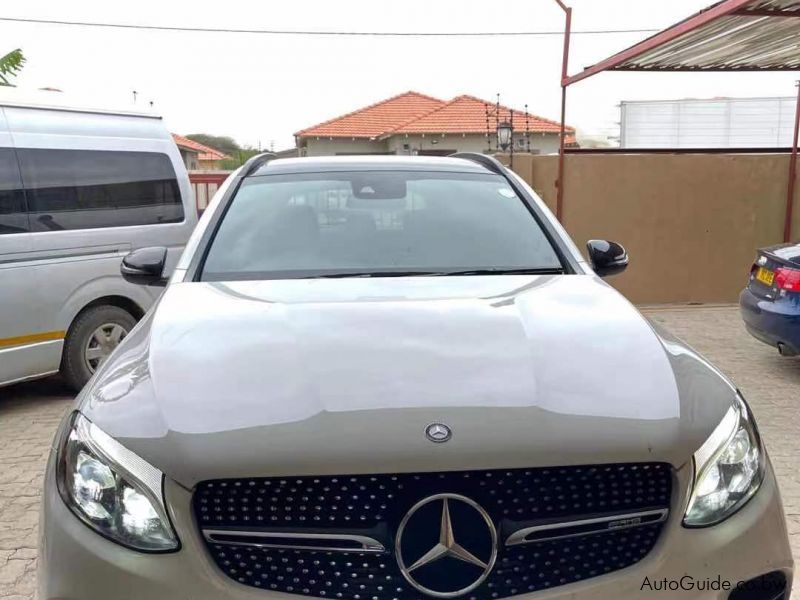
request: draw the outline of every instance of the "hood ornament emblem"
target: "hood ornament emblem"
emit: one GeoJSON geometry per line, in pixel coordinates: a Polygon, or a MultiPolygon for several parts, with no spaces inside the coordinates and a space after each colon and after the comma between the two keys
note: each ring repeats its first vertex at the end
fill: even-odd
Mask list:
{"type": "Polygon", "coordinates": [[[430,596],[441,598],[451,598],[465,594],[479,587],[492,571],[497,557],[497,534],[495,526],[483,508],[471,499],[455,494],[439,494],[420,501],[405,515],[398,529],[396,540],[396,557],[402,574],[414,588],[430,596]],[[420,537],[430,533],[430,520],[438,517],[438,541],[420,556],[420,537]],[[453,524],[454,516],[451,510],[451,505],[458,511],[459,531],[469,531],[468,539],[473,548],[467,549],[457,539],[453,524]],[[406,554],[412,554],[413,563],[406,565],[406,554]],[[441,512],[436,510],[441,505],[441,512]],[[406,533],[411,541],[406,540],[406,533]]]}
{"type": "Polygon", "coordinates": [[[452,431],[448,426],[441,423],[432,423],[426,429],[426,436],[431,442],[438,443],[443,443],[449,441],[452,437],[452,431]]]}

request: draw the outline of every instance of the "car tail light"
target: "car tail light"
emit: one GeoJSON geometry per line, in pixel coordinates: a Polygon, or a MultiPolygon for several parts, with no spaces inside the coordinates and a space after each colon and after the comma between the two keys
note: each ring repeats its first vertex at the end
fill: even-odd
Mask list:
{"type": "Polygon", "coordinates": [[[777,268],[775,276],[775,285],[780,289],[795,292],[800,292],[800,270],[785,268],[777,268]]]}

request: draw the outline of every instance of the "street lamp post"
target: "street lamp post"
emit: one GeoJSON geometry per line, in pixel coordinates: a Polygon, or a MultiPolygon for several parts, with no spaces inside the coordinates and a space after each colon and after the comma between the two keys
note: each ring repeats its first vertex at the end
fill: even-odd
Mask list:
{"type": "Polygon", "coordinates": [[[504,151],[509,151],[509,166],[513,169],[514,149],[514,142],[513,135],[514,131],[513,116],[513,111],[509,112],[510,117],[507,121],[505,120],[497,124],[497,138],[499,147],[504,151]]]}
{"type": "Polygon", "coordinates": [[[494,131],[496,138],[497,147],[504,152],[509,152],[509,166],[513,169],[514,149],[514,111],[501,106],[500,101],[500,95],[498,94],[496,103],[493,108],[488,102],[486,105],[486,132],[488,151],[491,152],[491,133],[492,129],[490,125],[491,119],[494,118],[494,131]]]}
{"type": "Polygon", "coordinates": [[[507,121],[503,121],[497,125],[497,136],[498,144],[503,151],[506,151],[512,143],[513,129],[511,123],[507,121]]]}

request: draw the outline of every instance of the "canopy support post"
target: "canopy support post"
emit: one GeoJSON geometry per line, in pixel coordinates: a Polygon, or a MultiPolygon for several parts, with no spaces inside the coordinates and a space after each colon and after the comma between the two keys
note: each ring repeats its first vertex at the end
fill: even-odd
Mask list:
{"type": "Polygon", "coordinates": [[[787,195],[783,241],[786,243],[791,242],[793,213],[797,172],[798,146],[800,135],[800,81],[796,85],[798,88],[796,111],[793,135],[793,143],[789,167],[789,177],[787,195]]]}
{"type": "Polygon", "coordinates": [[[560,145],[558,163],[558,173],[556,183],[557,193],[556,212],[556,216],[559,222],[563,222],[564,176],[565,178],[565,149],[566,145],[565,140],[566,101],[567,93],[567,87],[562,85],[561,114],[560,145]]]}
{"type": "Polygon", "coordinates": [[[556,217],[558,221],[563,223],[565,176],[566,121],[566,108],[567,88],[569,84],[568,77],[568,71],[571,31],[572,9],[564,4],[561,0],[555,0],[565,13],[565,25],[561,85],[562,89],[559,156],[558,163],[558,174],[556,182],[556,190],[557,194],[556,205],[556,217]]]}

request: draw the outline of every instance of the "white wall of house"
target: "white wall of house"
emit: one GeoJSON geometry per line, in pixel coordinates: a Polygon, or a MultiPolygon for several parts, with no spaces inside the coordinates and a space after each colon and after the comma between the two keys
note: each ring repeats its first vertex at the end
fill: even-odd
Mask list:
{"type": "MultiPolygon", "coordinates": [[[[423,137],[419,135],[400,135],[392,136],[388,141],[388,147],[391,152],[398,154],[408,154],[415,150],[451,150],[461,152],[472,152],[483,153],[487,151],[488,145],[485,134],[468,134],[466,135],[427,135],[423,137]],[[409,148],[403,148],[407,144],[409,148]]],[[[530,133],[530,144],[532,153],[546,154],[557,153],[559,148],[559,135],[553,134],[530,133]]],[[[526,151],[527,147],[524,134],[515,134],[515,151],[526,151]]],[[[498,152],[496,137],[493,137],[491,141],[492,152],[498,152]]]]}
{"type": "MultiPolygon", "coordinates": [[[[387,153],[401,155],[411,155],[425,150],[483,153],[487,151],[487,140],[485,134],[447,135],[410,135],[394,135],[385,140],[377,140],[342,138],[309,138],[305,140],[305,156],[331,156],[341,154],[368,154],[387,153]]],[[[555,134],[544,134],[530,133],[531,152],[545,154],[557,153],[559,148],[559,136],[555,134]]],[[[516,151],[526,151],[527,145],[524,141],[524,134],[515,136],[516,151]]],[[[492,153],[497,151],[496,139],[492,138],[492,153]]]]}
{"type": "Polygon", "coordinates": [[[531,151],[535,153],[538,149],[539,154],[553,154],[558,153],[560,146],[560,138],[559,134],[552,134],[530,133],[530,141],[531,151]]]}
{"type": "Polygon", "coordinates": [[[447,150],[466,152],[477,152],[482,153],[487,150],[486,136],[468,134],[464,136],[460,135],[415,135],[395,135],[388,139],[388,147],[391,152],[402,155],[408,155],[420,150],[434,150],[438,151],[447,150]],[[408,149],[404,148],[407,143],[408,149]]]}
{"type": "Polygon", "coordinates": [[[362,138],[319,138],[305,138],[305,156],[332,156],[340,154],[365,154],[384,153],[388,152],[387,146],[385,141],[374,141],[362,138]]]}
{"type": "Polygon", "coordinates": [[[199,168],[198,152],[184,148],[179,147],[179,152],[183,160],[185,166],[187,170],[198,170],[199,168]]]}

